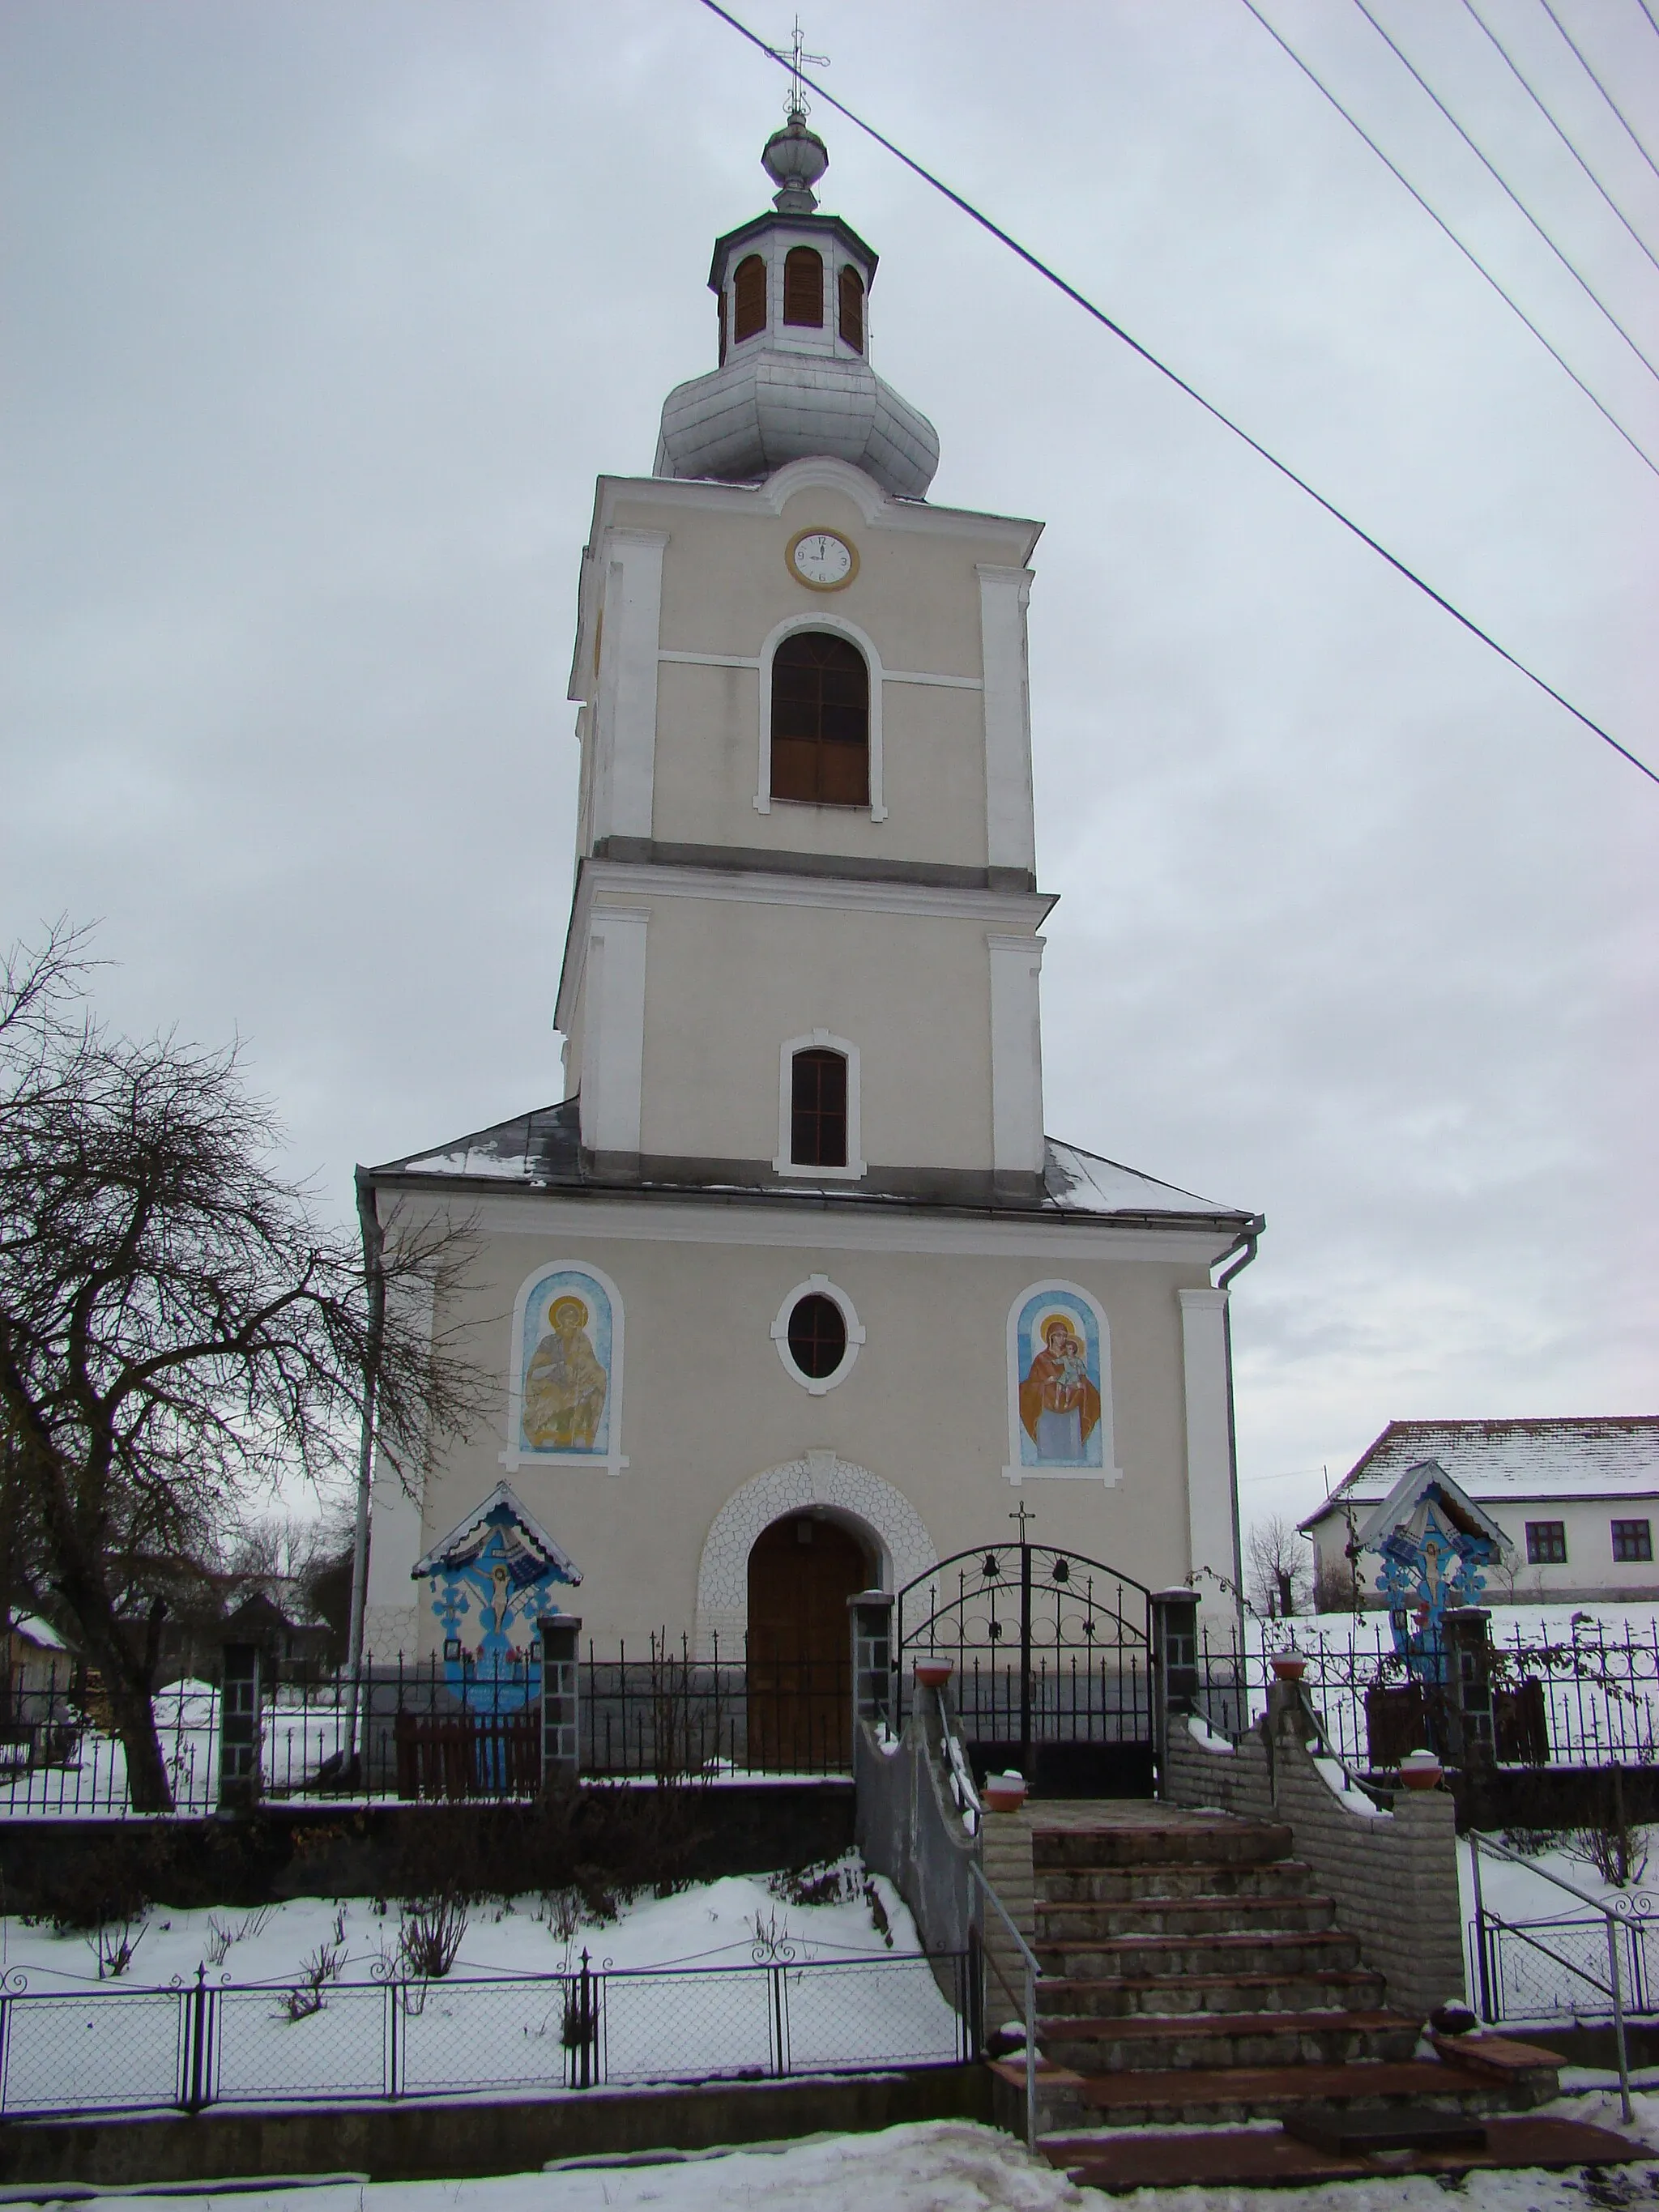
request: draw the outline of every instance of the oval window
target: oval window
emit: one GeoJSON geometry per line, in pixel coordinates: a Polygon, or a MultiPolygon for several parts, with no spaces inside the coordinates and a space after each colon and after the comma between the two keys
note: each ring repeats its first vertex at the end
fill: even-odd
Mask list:
{"type": "Polygon", "coordinates": [[[800,1372],[813,1380],[824,1380],[837,1371],[846,1356],[848,1340],[847,1323],[837,1304],[829,1297],[815,1291],[799,1299],[789,1315],[787,1335],[790,1357],[800,1372]]]}

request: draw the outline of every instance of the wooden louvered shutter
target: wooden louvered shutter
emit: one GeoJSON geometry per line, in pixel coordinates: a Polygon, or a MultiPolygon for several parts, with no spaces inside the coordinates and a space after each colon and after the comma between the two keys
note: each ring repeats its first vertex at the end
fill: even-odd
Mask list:
{"type": "Polygon", "coordinates": [[[738,265],[733,283],[733,340],[738,343],[765,330],[767,323],[767,266],[762,257],[750,255],[738,265]]]}
{"type": "Polygon", "coordinates": [[[865,343],[864,319],[865,288],[859,272],[848,264],[842,268],[839,278],[839,334],[842,341],[860,354],[863,354],[865,343]]]}
{"type": "Polygon", "coordinates": [[[822,328],[823,322],[823,271],[821,256],[811,247],[799,246],[790,249],[785,260],[783,319],[786,325],[822,328]]]}

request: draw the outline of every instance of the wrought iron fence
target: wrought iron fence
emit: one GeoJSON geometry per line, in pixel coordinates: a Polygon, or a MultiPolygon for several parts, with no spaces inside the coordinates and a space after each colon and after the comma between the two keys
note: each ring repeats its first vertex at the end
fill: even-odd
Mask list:
{"type": "MultiPolygon", "coordinates": [[[[359,1686],[354,1758],[350,1675],[293,1664],[264,1685],[258,1724],[259,1794],[268,1801],[337,1801],[343,1797],[489,1799],[531,1797],[541,1785],[539,1666],[481,1679],[439,1659],[398,1658],[389,1662],[367,1657],[359,1686]]],[[[604,1657],[591,1645],[578,1662],[580,1771],[599,1778],[714,1778],[726,1774],[850,1774],[851,1660],[755,1658],[713,1645],[707,1659],[653,1638],[642,1656],[621,1645],[604,1657]]],[[[125,1753],[95,1679],[66,1662],[61,1670],[9,1691],[0,1721],[0,1817],[125,1816],[130,1811],[125,1753]]],[[[178,1814],[204,1814],[218,1804],[222,1688],[217,1683],[185,1679],[161,1688],[153,1700],[157,1732],[178,1814]]]]}
{"type": "Polygon", "coordinates": [[[975,2053],[970,1954],[895,1954],[828,1960],[801,1956],[788,1941],[757,1947],[766,1955],[732,1966],[617,1968],[584,1954],[568,1972],[411,1979],[387,1960],[362,1981],[312,1987],[213,1980],[205,1971],[168,1988],[33,1989],[15,1972],[0,1982],[0,2112],[9,2117],[200,2109],[215,2105],[554,2094],[649,2081],[764,2079],[965,2063],[975,2053]]]}
{"type": "MultiPolygon", "coordinates": [[[[1386,1615],[1373,1615],[1334,1630],[1325,1622],[1295,1619],[1258,1624],[1242,1651],[1236,1637],[1200,1631],[1200,1704],[1211,1726],[1235,1741],[1265,1708],[1275,1658],[1303,1661],[1303,1683],[1331,1748],[1360,1771],[1395,1768],[1402,1752],[1437,1741],[1441,1698],[1432,1655],[1417,1674],[1396,1652],[1386,1615]]],[[[1528,1637],[1522,1622],[1492,1620],[1491,1671],[1495,1755],[1502,1764],[1595,1766],[1654,1764],[1659,1758],[1659,1622],[1612,1628],[1594,1620],[1574,1625],[1565,1638],[1528,1637]]]]}

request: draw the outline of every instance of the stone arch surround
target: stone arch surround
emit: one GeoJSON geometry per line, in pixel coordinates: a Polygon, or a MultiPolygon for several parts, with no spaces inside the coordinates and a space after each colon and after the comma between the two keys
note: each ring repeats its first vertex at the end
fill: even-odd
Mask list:
{"type": "Polygon", "coordinates": [[[714,1519],[703,1547],[698,1572],[696,1639],[699,1653],[707,1656],[716,1633],[723,1642],[740,1639],[747,1626],[747,1567],[750,1551],[760,1533],[775,1519],[816,1506],[844,1512],[866,1526],[885,1549],[896,1589],[937,1563],[938,1551],[914,1505],[897,1489],[862,1467],[840,1460],[832,1451],[815,1451],[754,1477],[734,1492],[714,1519]]]}

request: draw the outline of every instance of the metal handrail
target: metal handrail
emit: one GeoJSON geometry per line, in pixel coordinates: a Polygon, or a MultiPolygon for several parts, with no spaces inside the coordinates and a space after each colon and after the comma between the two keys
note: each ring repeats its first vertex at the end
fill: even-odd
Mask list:
{"type": "Polygon", "coordinates": [[[1477,1961],[1482,2016],[1489,2024],[1494,2023],[1486,1936],[1487,1919],[1515,1934],[1612,1999],[1622,2117],[1627,2125],[1632,2118],[1622,1978],[1616,1929],[1628,1924],[1615,1909],[1528,1857],[1488,1840],[1485,1842],[1472,1826],[1469,1834],[1475,1914],[1477,1961]],[[1481,1850],[1525,1869],[1555,1886],[1601,1915],[1606,1923],[1610,1980],[1605,1986],[1572,1961],[1559,1955],[1499,1916],[1488,1914],[1484,1905],[1480,1867],[1481,1850]]]}
{"type": "MultiPolygon", "coordinates": [[[[1036,1984],[1041,1973],[1040,1965],[1003,1900],[988,1881],[977,1860],[970,1861],[970,1873],[984,1899],[990,1900],[1013,1939],[1024,1963],[1024,2058],[1027,2148],[1035,2151],[1036,2138],[1036,1984]]],[[[991,1964],[1011,1997],[1016,1995],[994,1958],[991,1964]]],[[[984,1945],[981,1905],[980,1945],[981,1956],[988,1956],[984,1945]]]]}

